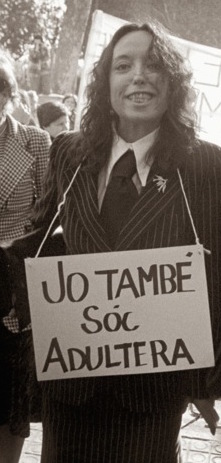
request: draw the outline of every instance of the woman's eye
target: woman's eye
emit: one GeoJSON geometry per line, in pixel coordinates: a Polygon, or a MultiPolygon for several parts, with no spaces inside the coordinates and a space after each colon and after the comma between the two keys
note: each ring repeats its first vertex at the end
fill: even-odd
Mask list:
{"type": "Polygon", "coordinates": [[[150,72],[160,72],[161,70],[161,68],[160,63],[148,63],[147,62],[146,67],[149,73],[150,72]]]}
{"type": "Polygon", "coordinates": [[[129,63],[118,63],[120,64],[116,65],[116,70],[121,71],[125,71],[129,69],[130,67],[129,63]]]}

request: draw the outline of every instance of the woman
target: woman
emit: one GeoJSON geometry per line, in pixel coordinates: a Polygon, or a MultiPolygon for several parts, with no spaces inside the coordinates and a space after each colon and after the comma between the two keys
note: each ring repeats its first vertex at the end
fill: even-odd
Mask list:
{"type": "MultiPolygon", "coordinates": [[[[17,85],[11,58],[7,53],[0,49],[0,212],[0,243],[17,238],[25,233],[30,227],[30,220],[29,215],[36,199],[40,196],[43,176],[47,165],[50,145],[50,139],[47,133],[41,130],[23,125],[15,120],[11,115],[19,101],[17,85]]],[[[28,435],[27,427],[28,421],[21,423],[21,416],[14,417],[18,414],[18,402],[24,401],[28,409],[28,403],[26,395],[26,387],[24,386],[22,393],[19,389],[20,377],[16,377],[19,373],[17,361],[18,351],[23,334],[18,334],[17,317],[9,316],[3,321],[2,316],[8,313],[1,314],[0,331],[0,402],[0,462],[8,462],[13,463],[18,461],[25,435],[28,435]]]]}
{"type": "MultiPolygon", "coordinates": [[[[151,24],[140,26],[128,24],[117,31],[94,68],[91,82],[88,87],[88,101],[79,132],[62,134],[53,142],[43,195],[35,209],[32,235],[13,244],[5,252],[11,262],[20,256],[34,256],[38,248],[40,239],[49,226],[66,191],[70,187],[64,204],[59,213],[67,254],[81,254],[154,248],[195,244],[195,235],[178,175],[177,168],[185,186],[185,192],[200,241],[211,250],[211,256],[205,255],[215,351],[219,348],[221,330],[220,307],[217,293],[220,282],[220,228],[219,213],[221,166],[220,148],[197,139],[191,74],[186,68],[184,60],[161,28],[151,24]],[[125,173],[130,162],[131,173],[125,173]],[[122,181],[114,181],[119,176],[124,177],[122,181]],[[124,207],[122,192],[127,200],[124,207]],[[121,216],[117,215],[119,205],[121,216]]],[[[55,461],[61,463],[83,462],[140,463],[176,463],[181,461],[179,434],[182,415],[189,397],[203,412],[208,410],[211,419],[204,413],[213,433],[215,429],[217,417],[207,398],[220,391],[220,370],[202,369],[198,370],[152,374],[126,375],[47,381],[42,383],[43,399],[43,445],[41,462],[55,461]]],[[[28,316],[17,302],[17,310],[22,320],[28,323],[28,316]]]]}

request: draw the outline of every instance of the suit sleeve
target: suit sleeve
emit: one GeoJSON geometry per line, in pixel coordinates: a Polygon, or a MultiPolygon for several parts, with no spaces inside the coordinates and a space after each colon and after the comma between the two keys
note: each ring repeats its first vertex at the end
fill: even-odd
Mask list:
{"type": "MultiPolygon", "coordinates": [[[[51,222],[57,211],[57,186],[58,168],[57,163],[59,147],[58,143],[54,141],[49,151],[49,160],[45,169],[43,182],[41,187],[39,182],[39,189],[41,188],[41,194],[35,204],[30,216],[31,224],[31,228],[30,232],[11,242],[6,244],[6,249],[11,253],[19,258],[34,257],[43,238],[51,222]]],[[[52,233],[58,224],[57,221],[52,229],[52,233]]],[[[46,153],[46,145],[44,145],[45,155],[46,153]]]]}

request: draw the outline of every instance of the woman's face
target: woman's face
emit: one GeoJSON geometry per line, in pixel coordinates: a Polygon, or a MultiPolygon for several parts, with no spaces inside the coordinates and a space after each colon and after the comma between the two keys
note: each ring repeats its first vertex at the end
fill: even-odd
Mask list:
{"type": "Polygon", "coordinates": [[[70,96],[71,97],[66,98],[64,102],[64,103],[66,106],[70,111],[75,110],[76,106],[76,103],[74,97],[70,96]]]}
{"type": "Polygon", "coordinates": [[[160,124],[162,117],[167,110],[168,100],[169,81],[168,76],[151,61],[150,52],[152,38],[151,34],[145,31],[135,31],[127,34],[118,41],[114,49],[110,74],[110,96],[111,106],[119,118],[118,133],[127,141],[132,142],[142,137],[156,129],[160,124]]]}

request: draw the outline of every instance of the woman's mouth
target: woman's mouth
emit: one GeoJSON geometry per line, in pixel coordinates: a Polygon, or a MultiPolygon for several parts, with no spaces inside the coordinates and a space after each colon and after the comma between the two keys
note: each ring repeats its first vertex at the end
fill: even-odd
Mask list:
{"type": "Polygon", "coordinates": [[[136,93],[129,94],[127,98],[131,101],[135,103],[141,104],[142,103],[146,103],[150,101],[153,97],[154,96],[153,93],[141,92],[136,92],[136,93]]]}

